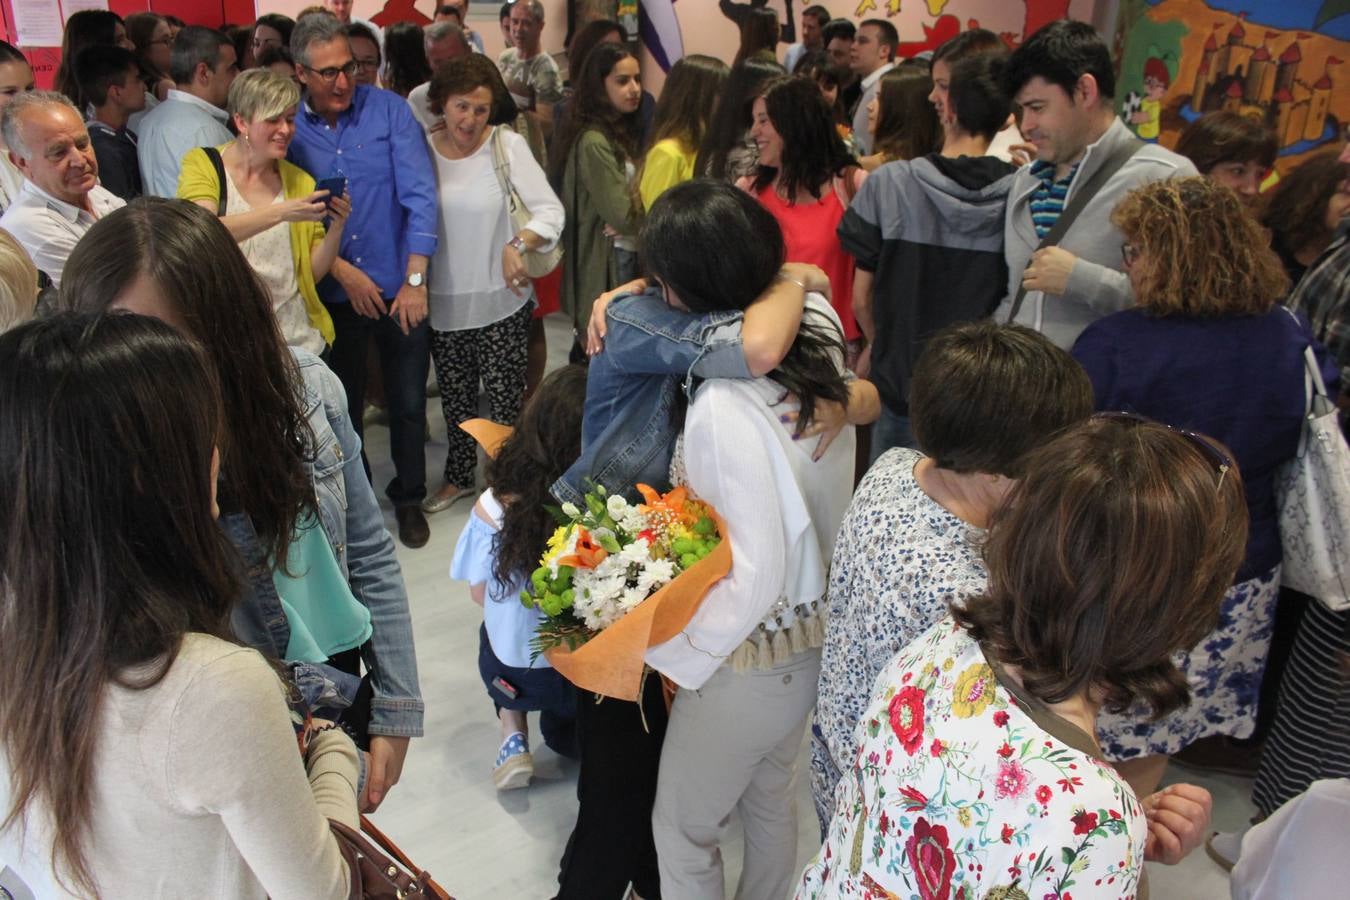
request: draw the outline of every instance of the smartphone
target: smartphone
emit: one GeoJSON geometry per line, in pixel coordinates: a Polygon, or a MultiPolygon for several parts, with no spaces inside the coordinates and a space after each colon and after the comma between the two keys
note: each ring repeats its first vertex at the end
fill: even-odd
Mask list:
{"type": "MultiPolygon", "coordinates": [[[[339,175],[320,179],[316,184],[316,190],[327,190],[330,198],[345,195],[347,187],[347,177],[339,175]]],[[[331,224],[331,217],[325,216],[321,223],[326,230],[331,224]]]]}
{"type": "Polygon", "coordinates": [[[332,176],[327,178],[321,179],[316,183],[316,190],[325,190],[329,192],[330,197],[340,196],[346,193],[347,183],[347,178],[344,176],[332,176]]]}

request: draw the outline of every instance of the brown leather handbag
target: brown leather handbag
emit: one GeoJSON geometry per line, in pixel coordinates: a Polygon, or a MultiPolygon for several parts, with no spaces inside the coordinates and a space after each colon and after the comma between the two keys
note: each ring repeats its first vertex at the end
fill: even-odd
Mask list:
{"type": "Polygon", "coordinates": [[[362,815],[360,832],[330,818],[330,825],[351,874],[351,887],[349,895],[352,900],[454,900],[431,877],[429,873],[416,867],[407,856],[366,817],[362,815]]]}

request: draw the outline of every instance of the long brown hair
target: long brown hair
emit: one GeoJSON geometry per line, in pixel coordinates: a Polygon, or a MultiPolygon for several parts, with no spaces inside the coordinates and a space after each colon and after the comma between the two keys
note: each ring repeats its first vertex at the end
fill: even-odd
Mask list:
{"type": "Polygon", "coordinates": [[[197,346],[164,323],[141,316],[61,314],[18,327],[0,337],[0,558],[0,580],[5,586],[0,617],[0,738],[10,775],[10,801],[0,831],[41,809],[53,823],[51,866],[59,881],[73,880],[76,894],[98,895],[86,854],[100,735],[99,716],[107,686],[147,689],[165,677],[187,632],[201,632],[228,639],[228,615],[238,591],[232,550],[212,517],[211,461],[219,430],[220,398],[210,366],[197,346]]]}
{"type": "Polygon", "coordinates": [[[983,554],[989,574],[987,592],[952,609],[955,617],[1000,663],[1020,668],[1024,688],[1047,704],[1087,695],[1118,713],[1140,700],[1160,716],[1189,702],[1188,682],[1170,658],[1174,652],[1192,647],[1217,625],[1221,600],[1245,554],[1248,518],[1242,483],[1230,453],[1217,443],[1136,418],[1094,417],[1032,452],[1021,480],[992,522],[983,554]]]}
{"type": "Polygon", "coordinates": [[[634,55],[621,44],[602,43],[588,53],[582,65],[579,81],[575,86],[570,106],[550,148],[549,177],[556,190],[561,190],[567,165],[576,143],[587,130],[595,130],[606,137],[620,163],[629,160],[638,161],[640,151],[640,120],[638,112],[620,113],[609,101],[605,81],[619,62],[634,55]]]}
{"type": "Polygon", "coordinates": [[[116,26],[124,23],[122,17],[109,10],[87,9],[74,12],[66,21],[61,48],[61,58],[54,80],[55,89],[69,97],[82,116],[88,100],[80,89],[75,76],[74,63],[80,52],[87,47],[98,44],[115,45],[116,26]]]}
{"type": "Polygon", "coordinates": [[[927,70],[921,66],[904,63],[883,75],[878,86],[878,108],[873,145],[874,151],[885,154],[887,160],[910,160],[938,150],[942,143],[942,129],[933,106],[927,99],[933,88],[933,81],[927,70]]]}
{"type": "Polygon", "coordinates": [[[222,451],[222,509],[247,513],[262,546],[282,569],[297,522],[316,502],[309,473],[314,438],[300,401],[301,382],[292,356],[283,343],[267,291],[224,226],[205,208],[183,201],[143,197],[100,219],[77,245],[66,266],[60,293],[63,309],[105,311],[143,275],[171,305],[190,335],[202,343],[221,385],[226,446],[222,451]]]}
{"type": "Polygon", "coordinates": [[[1328,205],[1340,186],[1350,175],[1350,163],[1341,161],[1335,150],[1308,159],[1288,173],[1273,190],[1266,201],[1260,220],[1272,233],[1274,239],[1291,255],[1304,250],[1314,250],[1319,254],[1333,238],[1334,232],[1326,223],[1328,205]]]}

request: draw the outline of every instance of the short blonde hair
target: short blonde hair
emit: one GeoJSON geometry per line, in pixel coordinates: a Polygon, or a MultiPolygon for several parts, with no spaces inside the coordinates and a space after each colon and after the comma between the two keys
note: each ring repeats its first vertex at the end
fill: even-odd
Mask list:
{"type": "Polygon", "coordinates": [[[234,80],[229,89],[227,100],[227,110],[249,122],[281,115],[290,108],[298,105],[300,97],[299,88],[291,78],[274,72],[269,69],[257,68],[242,72],[234,80]]]}
{"type": "Polygon", "coordinates": [[[38,291],[38,270],[25,250],[8,231],[0,229],[0,332],[6,331],[29,320],[33,314],[38,291]]]}
{"type": "Polygon", "coordinates": [[[1288,279],[1263,230],[1232,190],[1201,175],[1156,181],[1132,190],[1115,208],[1110,219],[1140,254],[1135,282],[1135,304],[1152,314],[1206,317],[1258,315],[1268,312],[1288,291],[1288,279]]]}

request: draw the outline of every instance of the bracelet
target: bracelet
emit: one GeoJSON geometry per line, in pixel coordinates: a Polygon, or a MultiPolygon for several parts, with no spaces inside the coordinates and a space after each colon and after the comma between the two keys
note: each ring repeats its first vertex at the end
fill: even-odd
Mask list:
{"type": "Polygon", "coordinates": [[[802,281],[792,277],[781,270],[777,275],[778,278],[796,285],[801,288],[804,293],[808,293],[809,290],[806,284],[802,281]]]}
{"type": "Polygon", "coordinates": [[[527,247],[523,239],[518,234],[508,241],[507,246],[511,247],[517,250],[517,252],[523,254],[527,252],[527,247]]]}

